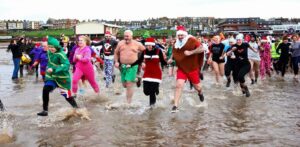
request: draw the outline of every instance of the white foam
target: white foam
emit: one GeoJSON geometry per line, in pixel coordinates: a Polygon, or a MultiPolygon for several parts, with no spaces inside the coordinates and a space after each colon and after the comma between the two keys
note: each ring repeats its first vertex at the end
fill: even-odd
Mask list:
{"type": "Polygon", "coordinates": [[[200,104],[194,106],[199,108],[202,107],[208,107],[208,105],[207,101],[203,101],[205,102],[201,102],[200,104]]]}

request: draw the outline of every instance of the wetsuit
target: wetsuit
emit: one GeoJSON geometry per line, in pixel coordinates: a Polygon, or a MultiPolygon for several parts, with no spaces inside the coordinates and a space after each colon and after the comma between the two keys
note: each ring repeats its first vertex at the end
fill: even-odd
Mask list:
{"type": "MultiPolygon", "coordinates": [[[[237,61],[236,60],[235,54],[233,52],[230,57],[229,55],[227,58],[227,61],[225,65],[225,75],[228,79],[229,84],[231,82],[230,77],[231,72],[233,72],[237,61]]],[[[233,76],[234,83],[237,83],[237,78],[236,78],[233,76]]],[[[230,46],[226,52],[228,52],[232,50],[232,46],[231,48],[230,46]]]]}
{"type": "Polygon", "coordinates": [[[220,59],[220,58],[222,55],[224,51],[225,45],[222,43],[218,43],[220,44],[212,44],[210,48],[210,52],[212,53],[212,61],[213,61],[219,64],[221,63],[225,63],[225,60],[224,59],[220,59]]]}
{"type": "Polygon", "coordinates": [[[289,59],[289,53],[291,44],[290,43],[284,44],[286,43],[280,43],[276,50],[277,53],[280,54],[279,60],[278,63],[278,67],[281,72],[282,76],[283,77],[284,77],[288,63],[289,59]]]}
{"type": "Polygon", "coordinates": [[[248,43],[242,43],[241,45],[235,44],[237,45],[232,46],[237,48],[234,52],[234,53],[236,57],[236,64],[233,73],[234,79],[237,79],[239,82],[243,92],[249,93],[249,97],[250,95],[250,94],[246,85],[244,85],[245,81],[245,75],[250,72],[251,66],[248,57],[248,48],[250,47],[248,43]]]}

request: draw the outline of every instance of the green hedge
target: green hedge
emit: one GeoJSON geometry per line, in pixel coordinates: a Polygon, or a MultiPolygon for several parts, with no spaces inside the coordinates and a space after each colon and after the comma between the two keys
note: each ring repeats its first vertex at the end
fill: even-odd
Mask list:
{"type": "Polygon", "coordinates": [[[67,36],[73,36],[74,34],[74,30],[72,29],[48,29],[46,30],[27,30],[29,31],[25,30],[13,31],[8,32],[8,35],[15,37],[22,36],[33,38],[42,38],[48,35],[50,36],[59,37],[62,33],[66,35],[67,36]]]}

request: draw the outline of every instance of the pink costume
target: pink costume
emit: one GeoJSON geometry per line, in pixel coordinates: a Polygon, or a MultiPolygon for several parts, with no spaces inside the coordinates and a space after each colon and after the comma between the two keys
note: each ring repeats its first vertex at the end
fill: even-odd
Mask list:
{"type": "Polygon", "coordinates": [[[76,69],[73,75],[72,86],[72,91],[75,95],[77,93],[78,87],[78,82],[82,77],[83,76],[88,80],[90,84],[93,88],[96,93],[100,92],[99,91],[99,87],[96,81],[95,80],[95,76],[93,66],[91,62],[91,49],[87,46],[82,49],[81,49],[78,47],[75,51],[73,59],[73,61],[75,64],[76,69]],[[77,55],[81,55],[81,59],[79,61],[76,57],[77,55]]]}
{"type": "Polygon", "coordinates": [[[265,79],[264,78],[267,72],[267,74],[270,74],[271,70],[271,53],[270,48],[271,48],[269,43],[265,43],[261,46],[265,49],[262,51],[260,51],[260,56],[261,60],[260,63],[260,73],[261,79],[265,79]]]}

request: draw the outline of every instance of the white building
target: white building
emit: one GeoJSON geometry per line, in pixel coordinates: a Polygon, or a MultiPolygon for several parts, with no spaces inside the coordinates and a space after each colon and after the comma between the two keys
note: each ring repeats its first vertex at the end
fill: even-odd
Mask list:
{"type": "Polygon", "coordinates": [[[280,25],[276,25],[270,26],[272,29],[274,33],[299,33],[300,31],[300,23],[298,24],[290,24],[280,25]]]}
{"type": "Polygon", "coordinates": [[[24,29],[24,26],[23,21],[8,21],[7,24],[7,29],[10,30],[20,30],[24,29]]]}
{"type": "Polygon", "coordinates": [[[0,31],[4,31],[7,30],[7,23],[4,21],[0,21],[0,31]]]}
{"type": "Polygon", "coordinates": [[[75,34],[77,35],[81,35],[98,36],[104,36],[104,35],[106,31],[110,31],[114,36],[117,35],[118,32],[120,28],[123,28],[120,26],[109,24],[102,23],[96,22],[82,22],[84,23],[80,23],[75,26],[75,34]]]}

